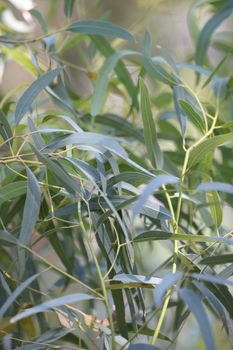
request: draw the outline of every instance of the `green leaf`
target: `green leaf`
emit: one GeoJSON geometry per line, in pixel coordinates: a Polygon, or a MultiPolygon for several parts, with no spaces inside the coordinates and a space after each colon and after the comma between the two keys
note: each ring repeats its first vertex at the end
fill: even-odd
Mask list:
{"type": "Polygon", "coordinates": [[[15,117],[16,124],[18,124],[24,116],[30,109],[32,104],[35,99],[44,88],[50,84],[53,80],[62,70],[62,68],[57,68],[55,69],[50,71],[41,76],[35,81],[31,84],[31,85],[23,94],[20,98],[16,106],[15,117]]]}
{"type": "Polygon", "coordinates": [[[194,273],[190,275],[192,276],[191,277],[199,281],[209,282],[210,283],[222,285],[226,286],[228,285],[233,286],[233,281],[222,278],[216,275],[205,274],[199,273],[194,273]]]}
{"type": "Polygon", "coordinates": [[[140,53],[138,53],[134,51],[130,51],[124,50],[125,51],[120,51],[113,54],[112,56],[108,57],[101,69],[96,83],[94,92],[93,96],[91,114],[94,116],[99,113],[100,109],[102,105],[107,86],[108,82],[108,76],[112,70],[114,70],[120,59],[121,59],[127,56],[131,56],[140,53]]]}
{"type": "Polygon", "coordinates": [[[167,232],[162,230],[155,230],[157,231],[150,230],[152,231],[146,231],[136,236],[133,241],[136,243],[149,241],[158,240],[177,240],[195,242],[204,242],[208,243],[209,242],[213,242],[227,244],[233,245],[233,239],[231,239],[220,237],[207,236],[188,234],[175,234],[171,232],[167,232]]]}
{"type": "Polygon", "coordinates": [[[175,177],[171,175],[159,175],[148,184],[143,192],[136,201],[132,210],[133,217],[135,217],[140,210],[142,206],[146,203],[150,195],[151,195],[162,186],[164,185],[171,184],[177,184],[179,180],[175,177]]]}
{"type": "Polygon", "coordinates": [[[216,148],[228,142],[233,140],[233,131],[229,133],[220,135],[212,137],[211,139],[208,139],[204,141],[194,148],[190,153],[189,161],[188,163],[189,167],[191,167],[195,165],[204,159],[204,158],[209,152],[213,152],[216,148]]]}
{"type": "Polygon", "coordinates": [[[222,60],[220,60],[220,61],[216,67],[208,78],[204,83],[202,86],[202,90],[203,89],[212,81],[216,74],[222,66],[225,61],[226,61],[227,57],[226,55],[225,58],[224,56],[222,60]]]}
{"type": "Polygon", "coordinates": [[[198,296],[191,290],[185,288],[181,289],[178,291],[180,297],[194,315],[198,323],[207,349],[210,350],[215,350],[216,348],[212,332],[208,318],[204,308],[198,296]]]}
{"type": "Polygon", "coordinates": [[[178,100],[185,114],[188,118],[197,128],[199,130],[204,134],[205,132],[205,126],[204,122],[202,118],[196,110],[195,110],[191,104],[184,100],[180,99],[178,100]]]}
{"type": "Polygon", "coordinates": [[[1,187],[0,190],[0,205],[9,200],[13,199],[26,193],[27,189],[27,181],[15,181],[13,182],[1,187]]]}
{"type": "Polygon", "coordinates": [[[27,192],[26,199],[23,212],[23,217],[20,234],[19,237],[19,241],[21,244],[26,245],[30,242],[31,236],[32,233],[38,218],[40,209],[41,192],[36,178],[29,168],[27,166],[26,168],[28,180],[27,183],[27,192]]]}
{"type": "Polygon", "coordinates": [[[11,319],[11,323],[14,323],[25,318],[30,316],[41,312],[45,312],[51,309],[68,304],[72,304],[77,302],[81,302],[81,301],[93,299],[94,297],[91,296],[86,294],[78,293],[76,294],[72,294],[64,296],[50,300],[38,305],[31,308],[29,308],[23,311],[11,319]]]}
{"type": "Polygon", "coordinates": [[[107,36],[124,39],[125,40],[131,41],[135,40],[133,35],[123,28],[110,22],[98,20],[80,20],[80,21],[73,23],[65,29],[68,31],[81,33],[88,34],[107,36]]]}
{"type": "Polygon", "coordinates": [[[162,279],[155,277],[150,277],[146,276],[129,274],[126,274],[122,273],[124,274],[119,274],[114,276],[112,280],[115,281],[119,281],[123,283],[125,286],[125,283],[128,287],[141,286],[148,285],[152,286],[157,285],[161,283],[162,279]]]}
{"type": "Polygon", "coordinates": [[[14,350],[37,350],[46,348],[44,344],[50,344],[62,338],[69,333],[72,332],[73,328],[67,328],[63,327],[59,326],[61,327],[55,327],[47,331],[41,335],[37,337],[32,339],[32,344],[28,344],[21,347],[18,347],[14,350]]]}
{"type": "Polygon", "coordinates": [[[35,65],[33,63],[30,57],[27,53],[27,50],[26,52],[21,48],[10,48],[6,46],[2,46],[1,48],[4,53],[18,63],[26,70],[32,74],[33,76],[37,76],[39,72],[35,65]]]}
{"type": "Polygon", "coordinates": [[[64,12],[66,17],[71,17],[73,12],[73,8],[74,6],[75,0],[64,0],[64,12]]]}
{"type": "Polygon", "coordinates": [[[232,263],[233,261],[233,254],[223,254],[221,255],[216,255],[205,258],[200,261],[201,264],[210,265],[219,265],[228,263],[232,263]]]}
{"type": "Polygon", "coordinates": [[[0,230],[0,241],[2,245],[18,245],[19,243],[18,241],[14,236],[7,232],[6,231],[0,230]]]}
{"type": "Polygon", "coordinates": [[[40,274],[35,274],[27,279],[17,287],[14,291],[4,303],[1,307],[0,310],[0,319],[1,319],[9,308],[14,302],[19,295],[36,279],[39,275],[40,274]]]}
{"type": "Polygon", "coordinates": [[[159,63],[159,60],[152,60],[152,58],[147,56],[143,56],[143,65],[145,69],[149,76],[153,77],[159,81],[172,87],[178,85],[180,82],[181,81],[177,78],[171,73],[170,73],[162,66],[161,61],[161,59],[159,63]]]}
{"type": "Polygon", "coordinates": [[[47,23],[46,22],[43,16],[39,10],[35,8],[32,9],[28,11],[32,14],[31,15],[35,17],[40,25],[44,33],[48,33],[47,23]]]}
{"type": "Polygon", "coordinates": [[[163,159],[162,155],[157,139],[156,129],[152,114],[149,95],[147,88],[142,79],[141,78],[139,82],[140,90],[140,107],[143,121],[144,131],[144,138],[147,150],[148,156],[153,167],[156,168],[162,168],[163,164],[163,159]]]}
{"type": "Polygon", "coordinates": [[[6,143],[10,146],[12,146],[13,142],[12,136],[13,137],[12,131],[7,119],[4,114],[2,110],[0,110],[0,133],[4,141],[5,141],[9,139],[10,140],[6,143]]]}
{"type": "Polygon", "coordinates": [[[225,192],[231,194],[233,194],[233,185],[227,184],[228,183],[216,182],[207,182],[205,183],[201,183],[196,189],[197,192],[201,192],[216,191],[225,192]]]}
{"type": "Polygon", "coordinates": [[[157,306],[159,308],[163,300],[165,293],[172,287],[182,278],[183,274],[182,272],[177,272],[175,273],[170,273],[166,275],[158,286],[156,287],[154,296],[155,298],[155,302],[157,306]]]}
{"type": "Polygon", "coordinates": [[[159,348],[148,344],[138,343],[136,344],[130,344],[128,348],[128,350],[162,350],[159,348]]]}
{"type": "Polygon", "coordinates": [[[213,33],[223,21],[227,19],[232,13],[233,9],[233,4],[231,0],[227,0],[229,1],[224,2],[224,4],[220,9],[204,26],[199,35],[196,50],[195,60],[198,65],[202,65],[204,60],[205,56],[211,37],[213,33]]]}
{"type": "Polygon", "coordinates": [[[70,193],[74,195],[77,194],[81,194],[80,186],[79,182],[70,176],[61,165],[56,160],[52,160],[46,157],[41,153],[32,145],[31,146],[39,161],[41,161],[51,172],[54,176],[54,177],[58,179],[59,183],[70,193]]]}
{"type": "MultiPolygon", "coordinates": [[[[119,79],[123,84],[128,92],[136,108],[138,107],[137,96],[137,92],[133,82],[132,78],[127,69],[123,61],[121,59],[116,65],[114,68],[115,72],[117,75],[119,79]]],[[[91,39],[95,45],[102,55],[108,58],[108,57],[112,56],[115,52],[115,51],[111,46],[107,40],[103,37],[93,35],[92,34],[91,39]]]]}

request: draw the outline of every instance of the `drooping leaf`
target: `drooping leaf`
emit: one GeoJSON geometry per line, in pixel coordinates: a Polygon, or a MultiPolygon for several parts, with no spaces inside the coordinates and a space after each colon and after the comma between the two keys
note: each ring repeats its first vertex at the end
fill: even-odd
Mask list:
{"type": "Polygon", "coordinates": [[[223,254],[219,255],[215,255],[211,256],[205,258],[200,261],[201,264],[210,265],[219,265],[228,263],[232,263],[233,261],[233,254],[223,254]]]}
{"type": "Polygon", "coordinates": [[[190,152],[189,164],[189,168],[195,165],[199,162],[203,160],[206,154],[210,153],[208,152],[213,152],[216,148],[228,142],[233,140],[233,132],[225,134],[224,134],[212,137],[213,138],[205,140],[201,143],[190,152]]]}
{"type": "Polygon", "coordinates": [[[117,274],[119,275],[115,275],[112,280],[117,281],[119,281],[126,285],[130,287],[136,286],[151,285],[151,286],[160,284],[162,280],[161,278],[144,276],[140,275],[124,274],[117,274]]]}
{"type": "Polygon", "coordinates": [[[231,194],[233,194],[233,185],[227,184],[228,183],[214,182],[207,182],[205,183],[201,183],[196,189],[197,192],[201,192],[216,191],[225,192],[231,194]]]}
{"type": "Polygon", "coordinates": [[[147,344],[142,343],[139,343],[135,344],[130,344],[128,348],[128,350],[161,350],[160,348],[147,344]]]}
{"type": "Polygon", "coordinates": [[[72,332],[72,328],[68,328],[60,326],[61,327],[56,327],[49,330],[37,337],[32,339],[32,344],[29,344],[18,347],[14,350],[37,350],[44,349],[45,345],[43,344],[48,344],[53,343],[58,340],[62,338],[69,333],[72,332]]]}
{"type": "MultiPolygon", "coordinates": [[[[119,79],[124,85],[130,96],[132,100],[132,101],[136,108],[138,107],[137,96],[137,92],[133,82],[132,78],[127,69],[123,61],[121,59],[116,65],[114,69],[119,79]]],[[[112,48],[110,44],[106,39],[106,38],[99,36],[91,35],[91,39],[101,54],[107,58],[111,56],[113,56],[116,51],[112,48]]]]}
{"type": "Polygon", "coordinates": [[[2,110],[0,110],[0,133],[4,141],[10,140],[6,143],[10,146],[12,146],[13,142],[12,136],[13,137],[12,131],[9,123],[2,110]]]}
{"type": "Polygon", "coordinates": [[[92,104],[91,115],[96,116],[99,112],[103,102],[104,97],[108,82],[108,76],[112,70],[114,70],[120,59],[137,54],[137,52],[133,51],[125,50],[123,51],[115,52],[112,56],[108,57],[101,69],[100,72],[99,76],[96,82],[94,94],[93,95],[92,104]]]}
{"type": "Polygon", "coordinates": [[[198,65],[202,65],[203,63],[206,52],[212,35],[219,25],[231,15],[233,10],[233,4],[231,0],[227,0],[220,9],[214,16],[210,18],[204,26],[199,35],[196,50],[196,54],[195,58],[196,62],[198,65]]]}
{"type": "Polygon", "coordinates": [[[177,272],[175,273],[170,273],[165,276],[162,280],[160,284],[156,287],[154,295],[156,305],[158,306],[159,308],[163,300],[165,293],[173,286],[182,278],[183,274],[182,272],[177,272]]]}
{"type": "Polygon", "coordinates": [[[135,217],[140,210],[140,209],[147,201],[150,195],[151,195],[162,186],[164,185],[171,184],[176,184],[178,183],[178,179],[175,177],[171,175],[159,175],[148,184],[143,192],[139,197],[134,205],[133,210],[133,217],[135,217]]]}
{"type": "Polygon", "coordinates": [[[9,297],[0,308],[0,319],[1,319],[9,308],[14,302],[19,295],[36,279],[39,275],[40,274],[36,274],[32,276],[31,276],[23,282],[13,291],[9,297]]]}
{"type": "Polygon", "coordinates": [[[56,68],[56,69],[49,71],[40,77],[30,85],[30,86],[23,94],[20,98],[16,106],[15,115],[15,120],[16,124],[18,124],[24,116],[30,109],[32,104],[35,99],[43,89],[47,87],[53,80],[53,79],[59,75],[62,70],[62,68],[56,68]]]}
{"type": "Polygon", "coordinates": [[[192,123],[203,133],[205,133],[205,126],[204,122],[202,118],[193,107],[191,104],[184,100],[180,99],[179,98],[179,102],[185,114],[192,123]]]}
{"type": "Polygon", "coordinates": [[[81,301],[93,299],[94,298],[90,295],[79,293],[75,293],[77,294],[72,294],[53,299],[50,300],[36,306],[27,309],[21,312],[15,316],[11,319],[11,323],[13,323],[18,322],[18,321],[30,316],[41,312],[45,312],[56,307],[62,306],[66,304],[72,304],[77,302],[81,302],[81,301]]]}
{"type": "Polygon", "coordinates": [[[1,187],[0,190],[0,204],[2,204],[7,201],[13,199],[26,193],[27,189],[27,181],[16,181],[14,182],[13,182],[1,187]]]}
{"type": "Polygon", "coordinates": [[[64,12],[66,16],[67,17],[71,17],[73,12],[73,8],[75,3],[75,0],[64,0],[64,12]]]}
{"type": "Polygon", "coordinates": [[[185,234],[173,234],[175,233],[159,230],[155,230],[157,231],[150,230],[152,231],[146,231],[136,236],[133,241],[136,243],[140,242],[144,242],[154,240],[177,240],[195,242],[207,242],[205,243],[211,242],[209,243],[213,242],[227,244],[233,245],[233,239],[225,238],[221,237],[205,236],[201,235],[185,234]]]}
{"type": "Polygon", "coordinates": [[[7,232],[2,230],[0,230],[0,241],[2,245],[18,245],[19,242],[18,241],[14,236],[7,232]]]}
{"type": "Polygon", "coordinates": [[[179,295],[183,301],[194,315],[198,323],[207,349],[210,350],[215,350],[216,348],[214,339],[210,325],[207,315],[199,297],[191,290],[184,288],[179,290],[179,295]]]}
{"type": "Polygon", "coordinates": [[[229,285],[233,286],[233,282],[231,280],[225,279],[215,275],[206,274],[202,274],[194,273],[191,276],[192,278],[206,282],[209,282],[214,284],[225,285],[223,286],[229,285]]]}
{"type": "Polygon", "coordinates": [[[134,40],[134,36],[129,32],[123,28],[110,22],[98,20],[80,20],[80,21],[73,23],[65,29],[68,31],[80,33],[98,35],[115,37],[116,38],[120,38],[125,40],[132,41],[134,40]]]}
{"type": "Polygon", "coordinates": [[[23,217],[20,233],[19,237],[19,241],[22,245],[26,245],[30,242],[31,236],[39,215],[41,196],[41,192],[37,180],[35,176],[27,166],[26,168],[28,180],[27,183],[27,192],[25,204],[24,206],[23,217]]]}
{"type": "MultiPolygon", "coordinates": [[[[44,17],[43,16],[39,10],[35,8],[34,8],[30,10],[31,15],[35,17],[40,25],[44,33],[47,33],[48,31],[47,24],[44,17]]],[[[66,2],[68,2],[67,0],[66,2]]]]}
{"type": "Polygon", "coordinates": [[[144,130],[144,138],[147,150],[148,156],[153,167],[156,168],[162,168],[163,164],[163,159],[161,151],[158,143],[156,129],[152,114],[150,102],[149,95],[147,88],[142,79],[141,78],[139,82],[140,90],[140,105],[143,122],[144,130]]]}

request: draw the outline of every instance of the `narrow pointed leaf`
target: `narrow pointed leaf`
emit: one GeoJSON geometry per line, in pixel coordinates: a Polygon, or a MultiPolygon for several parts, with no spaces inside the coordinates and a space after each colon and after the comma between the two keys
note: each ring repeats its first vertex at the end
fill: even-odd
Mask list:
{"type": "Polygon", "coordinates": [[[163,164],[163,159],[161,151],[157,140],[157,136],[156,129],[152,114],[150,101],[149,94],[147,88],[142,79],[141,78],[139,83],[140,87],[140,105],[143,122],[144,130],[144,138],[147,150],[147,153],[151,163],[154,168],[162,168],[163,164]]]}
{"type": "Polygon", "coordinates": [[[124,39],[125,40],[132,41],[134,40],[134,36],[129,32],[123,28],[119,26],[109,22],[98,20],[80,20],[80,21],[73,23],[65,29],[68,31],[81,33],[85,34],[89,34],[107,36],[124,39]]]}
{"type": "Polygon", "coordinates": [[[177,272],[175,273],[170,273],[165,276],[162,280],[160,284],[156,287],[154,297],[155,295],[155,302],[157,306],[159,308],[167,291],[168,290],[173,286],[182,278],[183,274],[182,272],[177,272]]]}
{"type": "Polygon", "coordinates": [[[64,296],[50,300],[38,305],[31,308],[29,308],[23,311],[11,319],[11,323],[13,323],[23,319],[30,316],[41,312],[45,312],[56,307],[62,306],[66,304],[72,304],[77,302],[81,302],[85,300],[89,300],[94,298],[90,295],[79,293],[76,294],[72,294],[64,296]]]}
{"type": "Polygon", "coordinates": [[[18,124],[24,116],[30,109],[32,104],[41,91],[49,85],[53,80],[61,72],[62,68],[57,68],[53,70],[48,72],[41,76],[35,81],[30,85],[30,86],[23,94],[20,98],[16,106],[15,117],[16,124],[18,124]]]}
{"type": "Polygon", "coordinates": [[[24,206],[23,217],[20,234],[19,237],[19,242],[24,245],[26,245],[30,242],[31,236],[39,215],[41,195],[40,187],[39,186],[36,178],[29,168],[27,167],[26,169],[28,178],[27,187],[27,192],[25,204],[24,206]]]}
{"type": "Polygon", "coordinates": [[[224,144],[233,140],[233,132],[230,132],[230,133],[219,135],[206,140],[201,143],[190,152],[189,165],[189,167],[196,165],[198,163],[203,160],[207,153],[212,152],[218,147],[224,144]]]}
{"type": "Polygon", "coordinates": [[[183,301],[194,315],[199,325],[200,329],[201,332],[205,342],[206,348],[209,350],[215,350],[216,348],[211,328],[206,312],[198,296],[191,290],[184,288],[179,290],[179,295],[183,301]]]}
{"type": "Polygon", "coordinates": [[[39,276],[39,274],[35,274],[27,279],[17,287],[7,300],[4,303],[1,307],[0,310],[0,318],[2,318],[11,305],[12,305],[18,296],[39,276]]]}

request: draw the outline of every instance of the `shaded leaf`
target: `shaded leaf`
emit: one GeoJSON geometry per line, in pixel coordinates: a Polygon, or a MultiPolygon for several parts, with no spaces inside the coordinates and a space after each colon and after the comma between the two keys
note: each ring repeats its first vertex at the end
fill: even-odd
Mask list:
{"type": "Polygon", "coordinates": [[[179,290],[179,295],[183,301],[194,315],[199,325],[200,329],[201,332],[206,345],[207,350],[212,350],[216,349],[216,348],[212,332],[208,318],[204,308],[198,296],[191,290],[184,288],[179,290]]]}
{"type": "Polygon", "coordinates": [[[15,114],[15,118],[16,124],[18,124],[24,116],[30,109],[32,104],[35,99],[43,89],[51,83],[56,76],[58,76],[62,70],[62,68],[56,68],[56,69],[49,71],[40,77],[30,85],[30,86],[23,94],[20,98],[16,106],[15,114]]]}
{"type": "Polygon", "coordinates": [[[62,306],[66,304],[72,304],[77,302],[81,302],[81,301],[93,299],[93,297],[89,295],[80,293],[76,293],[78,294],[72,294],[64,296],[50,300],[38,305],[31,308],[29,308],[23,311],[11,319],[11,323],[13,323],[40,312],[44,312],[54,308],[57,307],[62,306]]]}
{"type": "Polygon", "coordinates": [[[0,318],[2,318],[6,312],[19,295],[36,279],[39,275],[40,274],[36,274],[32,276],[31,276],[22,283],[13,291],[9,297],[0,308],[0,318]]]}
{"type": "Polygon", "coordinates": [[[134,36],[126,30],[119,26],[112,23],[106,21],[96,20],[80,20],[80,21],[73,23],[65,29],[72,32],[76,32],[80,33],[97,35],[108,36],[119,38],[130,41],[134,41],[134,36]]]}
{"type": "Polygon", "coordinates": [[[219,265],[228,263],[232,263],[233,261],[233,254],[223,254],[219,255],[215,255],[211,256],[205,258],[200,261],[201,264],[210,265],[219,265]]]}
{"type": "Polygon", "coordinates": [[[165,276],[162,280],[160,284],[156,287],[154,296],[155,298],[155,302],[158,308],[160,306],[167,291],[168,290],[173,286],[182,278],[183,274],[182,272],[177,272],[175,273],[170,273],[165,276]]]}
{"type": "Polygon", "coordinates": [[[139,82],[140,90],[140,105],[143,122],[144,130],[144,138],[147,150],[148,156],[153,167],[156,168],[162,168],[163,164],[163,159],[161,151],[157,140],[157,136],[156,129],[152,114],[149,95],[147,88],[142,79],[141,78],[139,82]]]}

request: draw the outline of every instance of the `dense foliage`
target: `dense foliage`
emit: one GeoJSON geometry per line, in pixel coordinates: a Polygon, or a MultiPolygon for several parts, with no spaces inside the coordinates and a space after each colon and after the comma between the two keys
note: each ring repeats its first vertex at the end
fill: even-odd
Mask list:
{"type": "MultiPolygon", "coordinates": [[[[155,48],[151,35],[147,32],[136,37],[128,31],[106,20],[69,20],[78,1],[66,0],[62,22],[69,24],[53,32],[39,9],[32,9],[29,13],[40,26],[39,36],[19,33],[5,24],[1,24],[0,53],[3,66],[12,59],[32,76],[31,83],[23,82],[1,96],[0,127],[1,138],[0,241],[0,327],[1,349],[149,349],[174,349],[182,337],[186,341],[185,349],[198,348],[217,349],[217,333],[226,346],[221,349],[229,349],[233,347],[232,330],[233,304],[231,275],[233,271],[232,231],[223,214],[233,206],[232,142],[233,138],[232,77],[228,75],[232,51],[229,32],[215,39],[215,31],[233,13],[233,1],[195,1],[188,12],[188,22],[191,36],[195,44],[195,53],[184,63],[176,63],[167,51],[159,47],[155,48]],[[88,94],[79,95],[73,87],[71,68],[81,70],[93,84],[94,90],[87,88],[88,94]],[[213,67],[207,51],[210,46],[215,47],[220,63],[213,67]],[[82,55],[83,67],[78,66],[69,57],[69,53],[82,55]],[[193,344],[184,334],[189,327],[195,328],[193,344]],[[208,11],[204,26],[198,22],[201,11],[208,11]],[[124,44],[122,49],[118,47],[119,42],[124,44]],[[203,342],[198,343],[200,333],[203,342]]],[[[6,11],[8,4],[2,1],[1,12],[6,11]]]]}

